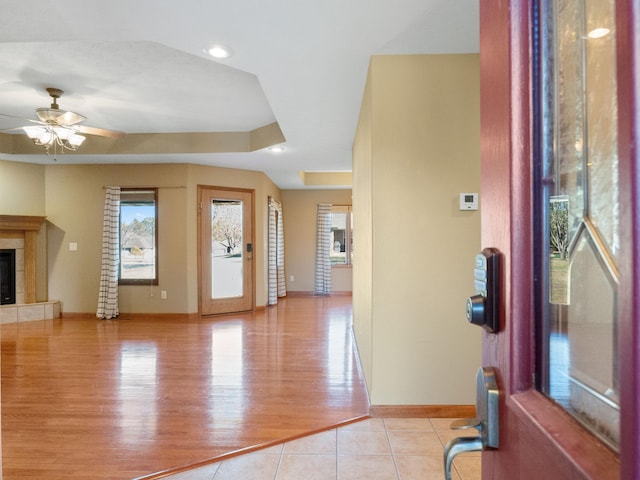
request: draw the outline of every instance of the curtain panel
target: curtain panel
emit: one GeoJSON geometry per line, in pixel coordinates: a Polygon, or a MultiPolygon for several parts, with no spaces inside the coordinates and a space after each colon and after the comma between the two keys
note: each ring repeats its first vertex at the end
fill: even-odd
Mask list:
{"type": "Polygon", "coordinates": [[[331,234],[331,221],[332,223],[331,212],[332,204],[318,204],[317,213],[316,265],[315,274],[315,294],[320,295],[330,295],[332,286],[331,281],[330,238],[331,234]]]}
{"type": "Polygon", "coordinates": [[[269,197],[268,206],[268,305],[273,305],[277,304],[278,298],[286,296],[286,284],[284,264],[284,243],[282,205],[272,197],[269,197]]]}
{"type": "Polygon", "coordinates": [[[96,316],[101,319],[110,319],[119,316],[118,296],[119,244],[119,221],[120,199],[120,187],[114,186],[109,186],[105,188],[105,197],[102,244],[102,258],[100,283],[98,304],[96,316]]]}

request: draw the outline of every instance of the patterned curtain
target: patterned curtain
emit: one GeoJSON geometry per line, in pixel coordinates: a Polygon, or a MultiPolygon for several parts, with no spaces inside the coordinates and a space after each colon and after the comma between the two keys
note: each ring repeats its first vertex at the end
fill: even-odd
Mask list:
{"type": "Polygon", "coordinates": [[[330,250],[331,218],[331,204],[318,204],[317,215],[317,237],[316,260],[315,285],[315,294],[320,295],[329,295],[331,292],[331,271],[330,250]]]}
{"type": "Polygon", "coordinates": [[[278,297],[282,297],[286,296],[286,287],[284,265],[284,246],[283,223],[282,208],[281,204],[272,197],[269,197],[268,206],[268,305],[276,305],[278,297]]]}
{"type": "Polygon", "coordinates": [[[96,316],[101,319],[110,319],[119,316],[118,299],[118,280],[119,258],[119,221],[120,199],[120,187],[111,187],[106,187],[103,228],[102,255],[102,262],[99,295],[97,312],[96,316]]]}

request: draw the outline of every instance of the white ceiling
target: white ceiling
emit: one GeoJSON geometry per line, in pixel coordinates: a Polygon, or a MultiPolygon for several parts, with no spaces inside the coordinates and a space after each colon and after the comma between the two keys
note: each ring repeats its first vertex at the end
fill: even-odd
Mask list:
{"type": "MultiPolygon", "coordinates": [[[[298,171],[343,171],[351,169],[351,151],[370,55],[383,54],[476,53],[479,47],[479,0],[183,0],[179,2],[150,0],[0,0],[0,113],[35,119],[34,109],[51,104],[44,87],[54,86],[66,91],[59,103],[62,109],[75,111],[87,117],[86,125],[135,133],[248,131],[277,121],[286,139],[286,151],[277,155],[265,149],[247,153],[177,154],[127,156],[81,155],[81,148],[76,154],[57,157],[57,163],[186,162],[263,171],[281,188],[304,188],[298,171]],[[235,52],[230,59],[215,60],[205,55],[202,49],[214,43],[228,44],[235,52]]],[[[45,155],[4,155],[11,160],[47,163],[53,160],[45,155]]],[[[18,126],[15,119],[0,117],[0,129],[18,126]]]]}

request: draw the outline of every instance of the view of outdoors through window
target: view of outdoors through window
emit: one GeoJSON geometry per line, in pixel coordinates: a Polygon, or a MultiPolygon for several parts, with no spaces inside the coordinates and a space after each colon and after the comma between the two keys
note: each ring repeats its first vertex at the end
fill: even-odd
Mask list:
{"type": "Polygon", "coordinates": [[[212,290],[211,295],[213,299],[239,297],[243,295],[243,264],[242,255],[243,239],[242,235],[243,213],[243,204],[241,200],[214,199],[211,206],[211,221],[212,283],[212,290]]]}
{"type": "Polygon", "coordinates": [[[353,246],[352,231],[352,216],[351,207],[347,206],[332,206],[332,213],[331,236],[331,247],[330,256],[332,265],[351,265],[353,260],[352,255],[353,246]]]}
{"type": "Polygon", "coordinates": [[[141,281],[148,283],[157,279],[156,264],[156,206],[154,190],[135,190],[127,191],[123,190],[121,194],[120,213],[120,277],[121,283],[135,283],[141,281]]]}

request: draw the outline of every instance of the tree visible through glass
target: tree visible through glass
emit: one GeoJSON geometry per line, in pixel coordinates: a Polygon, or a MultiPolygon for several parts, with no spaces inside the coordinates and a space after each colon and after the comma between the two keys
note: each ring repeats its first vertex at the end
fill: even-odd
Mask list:
{"type": "Polygon", "coordinates": [[[239,297],[243,297],[243,240],[242,236],[243,214],[243,204],[241,200],[213,199],[211,205],[211,285],[212,289],[211,298],[215,299],[239,297]]]}

